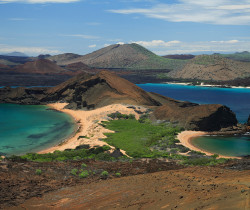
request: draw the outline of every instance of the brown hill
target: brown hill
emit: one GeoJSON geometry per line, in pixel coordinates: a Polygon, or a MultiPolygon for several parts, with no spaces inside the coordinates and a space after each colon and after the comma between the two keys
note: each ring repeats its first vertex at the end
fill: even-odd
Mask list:
{"type": "Polygon", "coordinates": [[[148,93],[132,83],[126,80],[119,77],[115,74],[108,71],[102,71],[96,75],[91,77],[87,74],[82,74],[75,77],[55,87],[49,89],[48,92],[51,97],[49,100],[65,100],[70,103],[69,107],[74,108],[96,108],[116,103],[121,103],[139,105],[156,106],[161,104],[156,101],[148,95],[148,93]]]}
{"type": "Polygon", "coordinates": [[[77,54],[71,53],[63,53],[65,54],[61,54],[53,56],[47,57],[47,59],[52,61],[56,63],[58,64],[56,65],[60,65],[62,66],[67,65],[71,63],[75,63],[74,62],[70,62],[73,60],[82,56],[77,54]]]}
{"type": "Polygon", "coordinates": [[[28,62],[24,64],[18,66],[14,68],[14,71],[21,73],[25,73],[42,74],[66,74],[67,72],[68,71],[60,67],[53,62],[49,60],[45,59],[39,59],[39,60],[28,62]]]}
{"type": "Polygon", "coordinates": [[[155,109],[155,110],[151,116],[152,120],[162,120],[167,121],[178,124],[182,127],[189,130],[212,131],[217,131],[222,128],[226,128],[233,125],[237,125],[237,120],[235,114],[227,107],[222,105],[216,104],[201,105],[194,103],[179,101],[153,93],[150,93],[152,97],[162,103],[163,105],[155,109]]]}
{"type": "Polygon", "coordinates": [[[222,81],[233,80],[237,78],[249,77],[250,75],[250,63],[248,62],[243,62],[231,60],[218,55],[199,55],[201,56],[197,56],[188,62],[184,67],[184,68],[178,71],[173,71],[168,74],[169,77],[175,78],[190,79],[207,80],[222,81]]]}

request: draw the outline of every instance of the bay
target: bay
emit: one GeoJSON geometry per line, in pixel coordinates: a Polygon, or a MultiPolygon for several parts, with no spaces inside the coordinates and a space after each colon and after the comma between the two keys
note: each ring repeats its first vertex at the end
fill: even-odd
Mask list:
{"type": "Polygon", "coordinates": [[[6,155],[17,155],[24,154],[28,152],[37,152],[44,149],[58,144],[65,139],[69,137],[76,130],[76,125],[73,119],[68,115],[64,113],[49,109],[48,108],[50,107],[38,105],[27,105],[5,104],[0,104],[0,153],[6,155]]]}

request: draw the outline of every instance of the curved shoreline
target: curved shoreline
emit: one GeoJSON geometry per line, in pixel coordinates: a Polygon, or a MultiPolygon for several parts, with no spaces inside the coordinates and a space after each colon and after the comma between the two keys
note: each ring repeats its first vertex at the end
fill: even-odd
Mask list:
{"type": "MultiPolygon", "coordinates": [[[[139,118],[139,114],[134,111],[134,109],[128,108],[128,105],[114,104],[103,107],[93,110],[73,110],[64,108],[68,103],[54,103],[52,104],[46,104],[51,108],[65,113],[69,115],[74,118],[75,122],[79,125],[77,130],[68,138],[64,141],[55,146],[42,150],[38,152],[40,154],[51,153],[57,150],[62,151],[66,149],[74,149],[78,146],[85,144],[91,145],[89,147],[98,146],[103,146],[108,144],[100,139],[106,138],[105,133],[114,132],[107,129],[100,125],[101,121],[107,121],[108,119],[107,115],[117,111],[121,112],[123,114],[134,114],[136,118],[139,118]]],[[[126,151],[121,150],[122,153],[126,154],[126,151]]],[[[112,149],[116,149],[115,148],[109,145],[112,149]]],[[[140,106],[141,110],[146,108],[141,107],[140,106]]]]}
{"type": "MultiPolygon", "coordinates": [[[[177,135],[177,139],[179,140],[182,145],[192,150],[193,150],[204,153],[209,156],[214,155],[214,154],[207,151],[201,149],[197,147],[192,144],[192,139],[200,136],[209,135],[209,133],[208,132],[196,131],[183,131],[177,135]]],[[[219,155],[219,158],[226,158],[241,159],[240,157],[228,156],[219,155]]]]}

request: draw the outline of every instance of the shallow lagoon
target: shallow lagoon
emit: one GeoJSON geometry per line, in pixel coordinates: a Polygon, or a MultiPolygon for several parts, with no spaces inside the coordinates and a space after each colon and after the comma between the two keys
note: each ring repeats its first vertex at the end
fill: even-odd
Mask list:
{"type": "Polygon", "coordinates": [[[69,137],[75,131],[76,125],[73,119],[68,115],[64,113],[48,109],[49,107],[45,106],[35,105],[26,105],[4,104],[0,104],[0,152],[4,154],[10,155],[15,154],[23,154],[27,152],[36,152],[41,150],[58,144],[65,139],[69,137]]]}

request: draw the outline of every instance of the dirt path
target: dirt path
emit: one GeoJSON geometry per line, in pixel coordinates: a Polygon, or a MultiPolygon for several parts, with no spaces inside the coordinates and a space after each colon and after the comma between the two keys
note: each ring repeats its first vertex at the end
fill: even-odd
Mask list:
{"type": "Polygon", "coordinates": [[[250,175],[249,170],[243,171],[232,170],[215,167],[190,167],[188,168],[152,173],[113,179],[72,187],[63,188],[57,191],[46,194],[41,198],[32,198],[21,205],[13,209],[18,209],[22,208],[27,209],[108,209],[200,209],[250,209],[250,175]]]}

